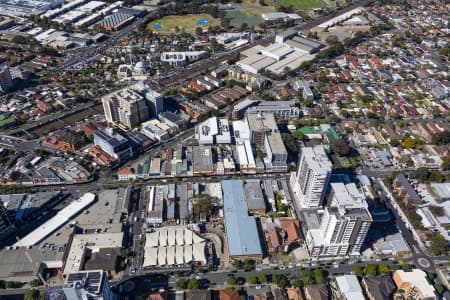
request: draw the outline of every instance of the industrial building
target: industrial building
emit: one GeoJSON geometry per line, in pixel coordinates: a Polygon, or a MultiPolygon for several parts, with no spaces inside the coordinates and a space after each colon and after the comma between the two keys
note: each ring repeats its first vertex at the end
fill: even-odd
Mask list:
{"type": "Polygon", "coordinates": [[[146,101],[143,96],[134,90],[126,87],[125,89],[119,90],[107,95],[102,98],[103,107],[105,114],[106,121],[109,123],[117,124],[125,126],[127,129],[131,129],[139,125],[143,122],[149,120],[149,110],[147,106],[146,101]]]}
{"type": "Polygon", "coordinates": [[[294,31],[287,31],[277,35],[274,43],[266,47],[259,46],[243,51],[242,55],[247,56],[235,64],[245,71],[256,74],[263,70],[279,75],[284,73],[288,70],[293,70],[299,67],[303,62],[311,60],[315,57],[314,53],[324,46],[317,41],[296,35],[298,33],[294,31]]]}
{"type": "Polygon", "coordinates": [[[195,126],[195,137],[200,145],[226,144],[231,144],[231,135],[229,125],[227,119],[220,119],[216,117],[213,117],[195,126]]]}
{"type": "Polygon", "coordinates": [[[222,183],[222,197],[224,205],[225,230],[227,236],[230,259],[245,259],[249,258],[254,259],[262,259],[263,255],[259,232],[255,217],[249,216],[244,194],[243,181],[241,180],[224,180],[222,183]]]}
{"type": "Polygon", "coordinates": [[[99,22],[95,24],[103,28],[108,31],[115,31],[120,29],[131,23],[136,18],[134,15],[126,13],[117,12],[107,16],[102,20],[99,22]]]}
{"type": "Polygon", "coordinates": [[[0,8],[3,15],[15,17],[27,17],[31,15],[38,15],[43,13],[63,3],[63,0],[18,0],[20,1],[12,0],[0,0],[0,8]]]}
{"type": "Polygon", "coordinates": [[[115,159],[120,163],[121,163],[129,159],[133,156],[133,152],[129,142],[125,137],[116,132],[111,128],[107,128],[102,130],[98,130],[94,132],[94,144],[98,146],[105,152],[115,159]]]}
{"type": "Polygon", "coordinates": [[[307,147],[301,148],[297,172],[291,174],[290,184],[300,206],[307,208],[316,208],[322,205],[324,193],[329,181],[332,169],[332,164],[325,151],[323,145],[319,145],[314,147],[307,147]]]}
{"type": "Polygon", "coordinates": [[[147,223],[153,226],[157,226],[161,224],[164,220],[164,188],[161,186],[147,186],[143,195],[146,202],[148,198],[146,218],[147,223]]]}
{"type": "Polygon", "coordinates": [[[368,206],[363,193],[359,191],[354,183],[345,184],[340,182],[338,183],[331,183],[331,191],[327,201],[328,205],[314,216],[314,213],[307,214],[306,221],[308,228],[306,242],[309,253],[312,258],[317,259],[324,257],[336,257],[359,256],[361,248],[369,230],[372,220],[371,216],[367,208],[368,206]]]}
{"type": "Polygon", "coordinates": [[[177,265],[181,266],[195,262],[198,262],[203,265],[207,263],[205,248],[206,246],[206,240],[196,235],[193,231],[181,226],[165,227],[154,231],[145,235],[144,257],[143,268],[150,267],[169,267],[177,265]]]}

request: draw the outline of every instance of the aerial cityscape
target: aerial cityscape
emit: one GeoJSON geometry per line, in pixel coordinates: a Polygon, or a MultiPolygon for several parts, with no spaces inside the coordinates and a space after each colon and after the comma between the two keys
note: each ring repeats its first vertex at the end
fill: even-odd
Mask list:
{"type": "Polygon", "coordinates": [[[412,300],[450,299],[450,2],[443,0],[122,0],[0,0],[0,299],[95,300],[412,300]]]}

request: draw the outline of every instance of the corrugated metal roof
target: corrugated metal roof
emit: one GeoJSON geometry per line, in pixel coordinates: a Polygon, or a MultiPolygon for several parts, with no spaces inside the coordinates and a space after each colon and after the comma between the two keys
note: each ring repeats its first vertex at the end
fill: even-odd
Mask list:
{"type": "Polygon", "coordinates": [[[222,183],[222,189],[224,205],[224,211],[226,230],[228,240],[229,252],[230,256],[262,255],[262,250],[255,218],[248,215],[247,207],[244,196],[243,182],[240,180],[224,180],[222,183]]]}

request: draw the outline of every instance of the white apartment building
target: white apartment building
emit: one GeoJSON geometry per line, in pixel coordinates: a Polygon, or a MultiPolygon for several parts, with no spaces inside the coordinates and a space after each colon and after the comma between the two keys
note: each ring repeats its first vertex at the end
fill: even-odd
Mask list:
{"type": "Polygon", "coordinates": [[[354,183],[345,184],[343,183],[331,183],[331,191],[328,200],[329,205],[319,212],[321,214],[320,222],[311,222],[314,224],[308,224],[308,229],[306,241],[311,258],[328,257],[326,256],[334,257],[359,256],[361,248],[366,237],[372,221],[371,216],[367,208],[367,204],[364,194],[358,189],[354,183]]]}
{"type": "Polygon", "coordinates": [[[305,147],[301,149],[301,155],[299,161],[297,173],[292,173],[290,181],[291,187],[301,207],[306,208],[319,208],[322,204],[325,190],[329,182],[332,169],[332,164],[327,155],[322,144],[314,147],[305,147]]]}

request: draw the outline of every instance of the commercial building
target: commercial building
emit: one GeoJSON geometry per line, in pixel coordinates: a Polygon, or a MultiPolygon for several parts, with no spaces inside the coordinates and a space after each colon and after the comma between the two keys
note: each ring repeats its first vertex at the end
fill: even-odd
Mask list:
{"type": "Polygon", "coordinates": [[[206,246],[206,240],[198,236],[192,231],[182,226],[174,226],[172,227],[165,227],[154,231],[145,235],[144,258],[143,265],[144,268],[149,267],[169,267],[177,265],[182,266],[192,263],[197,262],[203,265],[207,263],[205,248],[206,246]]]}
{"type": "Polygon", "coordinates": [[[404,290],[405,298],[409,298],[410,295],[412,299],[434,300],[440,299],[436,295],[434,287],[428,282],[427,278],[427,274],[423,271],[419,269],[414,269],[410,271],[396,270],[393,274],[393,279],[398,289],[404,290]]]}
{"type": "Polygon", "coordinates": [[[0,92],[6,92],[10,91],[13,87],[14,86],[13,83],[12,78],[9,67],[5,66],[0,66],[0,92]]]}
{"type": "Polygon", "coordinates": [[[228,242],[228,252],[231,259],[244,259],[249,258],[258,259],[262,259],[263,253],[258,229],[255,218],[248,215],[248,209],[246,204],[243,186],[243,182],[240,180],[224,180],[222,183],[222,196],[224,207],[225,228],[228,242]]]}
{"type": "Polygon", "coordinates": [[[336,277],[336,285],[338,289],[336,295],[338,299],[349,300],[365,300],[362,289],[359,283],[358,279],[356,275],[344,275],[336,277]]]}
{"type": "Polygon", "coordinates": [[[192,147],[193,169],[194,174],[210,174],[214,173],[214,169],[213,156],[212,148],[208,146],[196,146],[192,147]]]}
{"type": "Polygon", "coordinates": [[[139,125],[143,122],[149,120],[149,110],[144,97],[133,89],[126,88],[107,95],[102,98],[102,101],[106,119],[108,123],[122,124],[129,129],[133,128],[139,125]]]}
{"type": "Polygon", "coordinates": [[[61,210],[52,218],[18,241],[14,246],[23,247],[29,247],[33,246],[48,236],[68,222],[72,218],[77,214],[88,206],[92,204],[96,199],[96,195],[92,193],[86,193],[79,199],[72,202],[67,206],[61,210]]]}
{"type": "Polygon", "coordinates": [[[8,236],[13,232],[15,228],[8,215],[8,214],[7,210],[2,201],[0,201],[0,238],[4,238],[8,236]]]}
{"type": "Polygon", "coordinates": [[[311,222],[311,218],[306,220],[308,230],[306,240],[307,246],[311,257],[317,259],[321,257],[334,257],[359,256],[361,248],[369,230],[372,220],[371,216],[367,208],[367,204],[364,194],[360,192],[354,183],[345,184],[340,182],[338,183],[331,183],[331,191],[328,200],[329,205],[325,207],[320,217],[320,221],[316,220],[311,222]]]}
{"type": "Polygon", "coordinates": [[[95,256],[95,254],[107,249],[113,249],[117,250],[116,253],[108,256],[108,266],[102,264],[102,269],[110,271],[115,271],[119,251],[122,247],[123,244],[124,232],[111,232],[105,233],[101,233],[75,234],[72,239],[66,261],[64,267],[63,274],[67,275],[73,273],[75,273],[86,268],[86,263],[88,256],[95,256]]]}
{"type": "Polygon", "coordinates": [[[230,130],[227,119],[220,119],[216,117],[213,117],[195,126],[195,137],[200,145],[226,144],[231,144],[231,137],[230,130]]]}
{"type": "Polygon", "coordinates": [[[258,114],[271,113],[275,115],[276,117],[286,119],[294,119],[299,117],[301,113],[300,107],[294,105],[299,102],[295,101],[259,101],[259,103],[248,108],[246,111],[247,114],[258,114]]]}
{"type": "Polygon", "coordinates": [[[172,133],[176,131],[174,128],[172,128],[166,124],[161,122],[157,119],[153,119],[146,122],[142,123],[142,132],[147,136],[152,139],[160,141],[168,140],[172,133]]]}
{"type": "Polygon", "coordinates": [[[248,210],[252,215],[261,215],[261,216],[265,215],[267,207],[259,179],[254,180],[247,180],[244,185],[245,196],[248,210]]]}
{"type": "Polygon", "coordinates": [[[124,162],[132,157],[133,153],[132,149],[128,140],[124,137],[110,128],[107,128],[102,130],[97,130],[94,134],[94,143],[98,146],[104,151],[114,158],[120,163],[124,162]]]}
{"type": "Polygon", "coordinates": [[[107,276],[105,271],[100,270],[96,270],[94,271],[82,271],[74,273],[68,274],[65,281],[63,288],[64,294],[67,300],[81,300],[85,299],[100,300],[113,300],[114,296],[110,288],[107,276]]]}
{"type": "Polygon", "coordinates": [[[301,149],[300,159],[299,160],[297,173],[293,173],[290,180],[291,188],[294,192],[299,202],[300,206],[307,208],[316,208],[322,205],[325,190],[329,182],[332,169],[332,164],[327,155],[322,144],[314,147],[305,147],[301,149]]]}
{"type": "Polygon", "coordinates": [[[160,58],[162,62],[168,63],[172,65],[183,65],[191,63],[201,59],[207,55],[207,52],[202,50],[203,51],[196,51],[174,52],[162,52],[160,58]]]}

